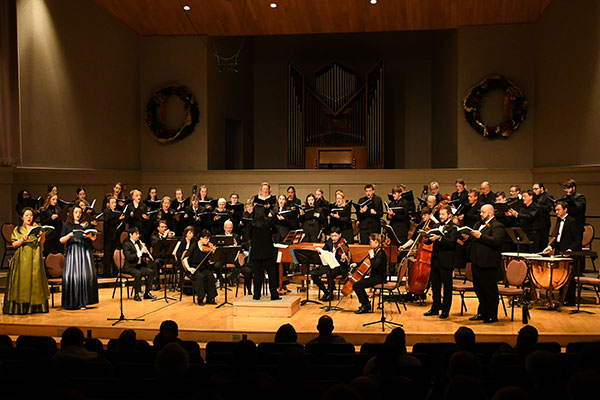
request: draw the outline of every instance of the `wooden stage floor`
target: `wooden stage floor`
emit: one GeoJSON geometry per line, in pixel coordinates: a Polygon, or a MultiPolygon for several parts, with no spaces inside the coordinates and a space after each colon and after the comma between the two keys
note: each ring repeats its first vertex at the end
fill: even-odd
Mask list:
{"type": "MultiPolygon", "coordinates": [[[[243,333],[256,342],[273,341],[275,332],[283,323],[291,323],[299,334],[299,342],[304,343],[316,335],[317,319],[326,312],[317,305],[311,304],[304,306],[292,317],[245,317],[233,315],[233,306],[229,305],[216,309],[214,305],[198,306],[192,303],[192,297],[184,295],[182,301],[142,301],[124,300],[124,315],[129,318],[145,318],[143,322],[122,322],[114,326],[106,318],[120,316],[118,297],[111,299],[112,289],[104,288],[100,290],[100,303],[85,310],[68,311],[60,308],[60,293],[55,294],[56,308],[52,308],[48,314],[39,314],[28,316],[12,316],[0,314],[0,333],[12,335],[44,335],[58,337],[68,326],[76,326],[100,339],[117,338],[124,328],[135,329],[140,339],[152,340],[163,320],[170,319],[178,323],[182,339],[205,343],[212,340],[229,341],[239,339],[243,333]]],[[[467,298],[468,313],[460,316],[460,297],[454,296],[450,319],[444,320],[434,317],[426,317],[422,314],[429,309],[431,301],[430,296],[423,305],[407,303],[408,310],[398,314],[394,305],[386,302],[385,309],[386,317],[391,321],[402,324],[407,334],[407,345],[419,342],[452,341],[454,333],[459,326],[468,326],[475,331],[478,341],[504,341],[514,344],[519,330],[522,326],[520,308],[515,308],[515,322],[505,316],[500,305],[498,323],[488,325],[467,320],[477,308],[477,299],[467,298]]],[[[563,347],[571,341],[584,340],[600,340],[600,306],[595,304],[591,293],[586,293],[583,309],[595,312],[595,314],[569,314],[570,308],[565,308],[560,312],[539,308],[532,309],[530,323],[540,331],[540,340],[559,342],[563,347]]],[[[364,323],[379,320],[381,313],[374,313],[358,315],[354,313],[358,306],[358,299],[354,296],[343,300],[339,305],[346,310],[327,312],[334,319],[335,333],[343,335],[347,340],[357,345],[367,342],[382,342],[391,328],[387,327],[383,333],[380,324],[364,327],[364,323]]],[[[289,286],[294,292],[288,295],[305,297],[304,293],[296,293],[296,285],[289,286]]],[[[316,288],[311,286],[311,298],[316,300],[316,288]]],[[[219,290],[218,304],[224,300],[223,290],[219,290]]],[[[229,301],[235,302],[234,291],[229,291],[229,301]]],[[[168,292],[171,296],[179,298],[179,292],[168,292]]]]}

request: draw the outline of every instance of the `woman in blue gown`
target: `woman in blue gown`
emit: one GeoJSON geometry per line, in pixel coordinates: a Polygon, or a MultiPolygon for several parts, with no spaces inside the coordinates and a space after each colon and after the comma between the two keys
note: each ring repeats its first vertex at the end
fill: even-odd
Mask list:
{"type": "Polygon", "coordinates": [[[68,309],[84,309],[88,305],[98,303],[98,289],[97,278],[93,258],[91,241],[97,237],[92,233],[84,234],[83,230],[90,228],[82,220],[82,216],[83,212],[80,206],[74,206],[69,212],[66,223],[63,225],[60,242],[66,245],[66,252],[63,278],[62,307],[68,309]]]}

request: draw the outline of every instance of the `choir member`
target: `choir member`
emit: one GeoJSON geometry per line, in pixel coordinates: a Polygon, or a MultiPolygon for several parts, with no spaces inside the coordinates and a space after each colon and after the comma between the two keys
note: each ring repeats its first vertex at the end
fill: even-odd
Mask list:
{"type": "Polygon", "coordinates": [[[442,196],[439,192],[440,188],[438,182],[434,181],[430,182],[429,187],[431,193],[435,198],[435,202],[436,200],[434,207],[440,202],[443,200],[442,196]]]}
{"type": "Polygon", "coordinates": [[[302,224],[302,228],[305,233],[304,242],[316,243],[321,241],[320,234],[324,225],[323,221],[321,217],[322,213],[321,209],[315,206],[315,196],[312,194],[308,194],[306,198],[304,208],[300,208],[300,221],[302,224]]]}
{"type": "Polygon", "coordinates": [[[477,190],[471,189],[468,194],[469,205],[465,212],[462,220],[463,220],[464,225],[472,228],[480,219],[480,210],[483,204],[480,200],[481,196],[477,190]]]}
{"type": "Polygon", "coordinates": [[[481,191],[479,195],[479,200],[482,205],[487,204],[493,204],[495,200],[495,196],[494,192],[492,192],[490,184],[488,181],[485,181],[481,183],[480,188],[481,191]]]}
{"type": "Polygon", "coordinates": [[[365,196],[359,199],[358,204],[365,204],[359,209],[357,214],[360,233],[360,244],[370,244],[370,235],[373,233],[380,233],[381,229],[381,223],[380,221],[383,215],[383,203],[381,198],[375,194],[375,188],[373,184],[368,184],[364,186],[365,196]]]}
{"type": "MultiPolygon", "coordinates": [[[[387,212],[390,225],[394,231],[395,234],[398,239],[399,243],[391,243],[394,245],[399,245],[406,242],[408,239],[408,233],[410,229],[410,216],[415,210],[414,202],[405,199],[402,195],[406,190],[404,185],[397,185],[392,188],[392,199],[389,203],[389,207],[387,212]]],[[[396,241],[394,237],[392,241],[396,241]]]]}
{"type": "Polygon", "coordinates": [[[54,253],[62,253],[65,247],[61,244],[60,240],[62,228],[62,222],[59,215],[61,210],[60,206],[58,204],[58,194],[49,194],[40,210],[40,223],[43,225],[49,225],[55,228],[53,231],[47,233],[43,251],[44,256],[54,253]]]}
{"type": "Polygon", "coordinates": [[[22,314],[45,313],[49,312],[48,300],[50,296],[42,252],[46,232],[42,231],[39,235],[30,234],[31,230],[38,225],[34,222],[33,208],[25,207],[20,215],[21,223],[11,232],[11,244],[15,250],[6,281],[6,289],[3,301],[3,314],[22,314]]]}
{"type": "Polygon", "coordinates": [[[524,206],[518,211],[509,208],[509,213],[516,219],[518,224],[523,230],[532,243],[524,246],[523,251],[532,253],[536,253],[543,250],[543,231],[545,227],[543,217],[538,205],[534,201],[534,194],[532,190],[528,190],[522,194],[522,198],[524,206]]]}
{"type": "MultiPolygon", "coordinates": [[[[451,196],[451,201],[459,200],[459,205],[463,205],[463,211],[465,207],[469,204],[468,199],[468,192],[466,189],[466,185],[464,180],[462,179],[457,179],[455,182],[455,186],[456,190],[451,196]]],[[[456,206],[458,209],[458,205],[456,206]]]]}
{"type": "Polygon", "coordinates": [[[171,207],[171,198],[168,196],[164,196],[161,200],[161,205],[159,210],[155,214],[154,221],[153,225],[159,226],[158,225],[160,221],[165,221],[169,230],[174,232],[175,228],[175,213],[171,207]]]}
{"type": "Polygon", "coordinates": [[[532,189],[534,193],[534,200],[539,207],[541,211],[543,218],[545,227],[542,236],[542,241],[545,247],[548,243],[550,233],[551,223],[551,219],[550,214],[554,206],[553,197],[548,194],[543,183],[539,182],[535,182],[532,186],[532,189]]]}
{"type": "Polygon", "coordinates": [[[575,179],[570,179],[562,183],[562,185],[565,195],[561,200],[567,202],[569,209],[569,213],[578,223],[582,230],[586,223],[586,200],[585,196],[577,191],[577,187],[575,179]]]}
{"type": "Polygon", "coordinates": [[[101,208],[108,208],[108,202],[111,197],[117,199],[117,210],[123,211],[126,205],[126,200],[124,192],[124,185],[120,182],[115,183],[111,192],[107,193],[104,197],[103,202],[101,208]]]}
{"type": "Polygon", "coordinates": [[[331,230],[335,227],[339,229],[343,238],[350,244],[354,244],[354,237],[351,216],[351,204],[346,202],[345,193],[340,190],[336,192],[335,199],[335,203],[331,204],[329,215],[329,225],[331,230]]]}
{"type": "Polygon", "coordinates": [[[225,198],[219,198],[217,204],[217,208],[213,211],[212,215],[211,228],[211,233],[214,235],[223,235],[224,231],[224,225],[225,221],[229,220],[231,215],[226,208],[227,202],[225,198]]]}
{"type": "Polygon", "coordinates": [[[181,237],[184,230],[189,224],[189,215],[184,211],[189,204],[189,198],[185,199],[183,192],[181,188],[177,188],[174,193],[175,197],[172,202],[171,207],[174,213],[175,226],[174,230],[177,237],[181,237]]]}
{"type": "Polygon", "coordinates": [[[108,207],[103,212],[103,218],[104,222],[103,226],[104,254],[104,266],[103,273],[104,277],[109,277],[116,276],[117,272],[114,263],[113,253],[119,246],[120,234],[123,220],[125,219],[125,215],[117,209],[117,198],[112,198],[108,200],[108,207]]]}
{"type": "Polygon", "coordinates": [[[62,244],[66,245],[66,253],[63,274],[62,307],[66,309],[84,309],[89,305],[98,303],[98,288],[96,272],[92,251],[92,246],[91,241],[96,239],[95,233],[85,233],[84,231],[87,227],[82,218],[83,211],[79,206],[75,205],[70,210],[68,214],[66,223],[63,224],[60,241],[62,244]]]}

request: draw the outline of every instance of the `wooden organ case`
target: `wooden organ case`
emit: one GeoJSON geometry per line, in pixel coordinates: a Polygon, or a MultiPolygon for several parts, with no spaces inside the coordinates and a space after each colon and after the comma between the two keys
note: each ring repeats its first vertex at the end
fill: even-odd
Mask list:
{"type": "Polygon", "coordinates": [[[384,98],[383,82],[384,72],[382,60],[369,71],[362,85],[356,72],[335,60],[315,72],[314,88],[309,87],[303,74],[291,64],[288,65],[287,149],[288,168],[383,168],[384,98]]]}

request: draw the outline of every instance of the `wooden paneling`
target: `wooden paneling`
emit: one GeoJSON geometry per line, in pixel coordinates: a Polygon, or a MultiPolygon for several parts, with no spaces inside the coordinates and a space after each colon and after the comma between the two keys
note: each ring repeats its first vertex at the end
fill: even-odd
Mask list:
{"type": "Polygon", "coordinates": [[[375,5],[371,5],[368,0],[183,0],[94,0],[100,5],[141,35],[191,35],[197,33],[210,36],[296,34],[448,29],[464,26],[535,22],[552,0],[381,0],[375,5]],[[191,8],[186,15],[180,4],[188,4],[191,8]],[[273,1],[279,6],[273,9],[268,6],[273,1]]]}

